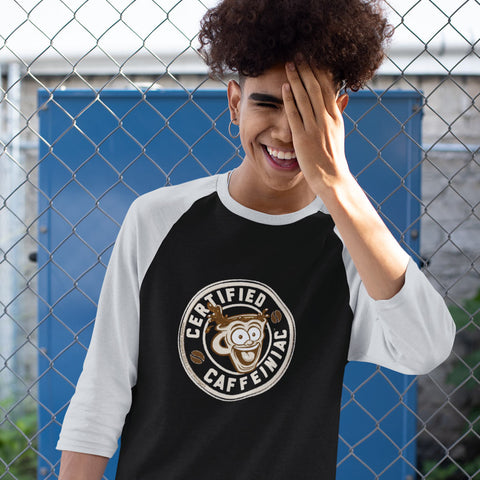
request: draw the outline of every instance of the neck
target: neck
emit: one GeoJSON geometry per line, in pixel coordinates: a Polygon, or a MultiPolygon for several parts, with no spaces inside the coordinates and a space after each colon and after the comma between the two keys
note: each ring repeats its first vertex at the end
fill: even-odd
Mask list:
{"type": "Polygon", "coordinates": [[[252,174],[242,167],[243,164],[232,172],[230,177],[229,192],[232,198],[244,206],[257,211],[269,214],[276,215],[291,213],[300,210],[308,205],[314,200],[316,196],[309,187],[303,176],[292,181],[286,184],[281,185],[282,188],[273,188],[256,175],[254,171],[252,174]]]}

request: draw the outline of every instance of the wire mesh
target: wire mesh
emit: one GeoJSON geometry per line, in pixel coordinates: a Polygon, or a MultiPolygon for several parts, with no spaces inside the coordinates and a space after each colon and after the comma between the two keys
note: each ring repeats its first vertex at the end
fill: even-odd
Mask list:
{"type": "MultiPolygon", "coordinates": [[[[195,102],[191,93],[206,87],[223,87],[209,79],[196,50],[196,23],[184,19],[199,16],[212,4],[198,0],[28,0],[4,0],[0,28],[0,68],[1,92],[0,115],[0,305],[0,479],[35,478],[38,457],[43,460],[40,478],[57,478],[58,462],[41,454],[38,442],[42,430],[36,420],[39,409],[55,424],[64,404],[55,412],[39,400],[38,385],[51,374],[73,385],[56,364],[64,351],[77,346],[86,349],[88,325],[76,332],[55,313],[55,307],[71,292],[79,293],[93,305],[97,302],[81,285],[89,270],[73,276],[55,261],[55,253],[74,236],[97,260],[90,268],[105,267],[104,254],[82,238],[77,229],[85,217],[72,224],[54,204],[62,188],[53,197],[41,189],[37,173],[46,158],[39,155],[40,143],[55,157],[55,147],[69,132],[61,132],[53,144],[41,137],[38,118],[45,105],[35,103],[37,88],[51,93],[48,100],[70,117],[70,129],[78,132],[94,151],[85,164],[98,154],[117,177],[110,189],[97,196],[86,188],[78,178],[79,170],[64,165],[70,175],[63,187],[74,184],[93,201],[93,206],[119,227],[119,221],[102,208],[101,201],[118,184],[137,196],[137,190],[125,180],[125,173],[143,154],[158,170],[159,186],[170,183],[172,175],[188,157],[193,158],[204,174],[212,174],[193,150],[202,137],[190,142],[181,137],[168,122],[172,118],[155,109],[161,123],[188,151],[169,170],[158,166],[148,155],[148,144],[132,136],[124,125],[130,111],[120,116],[111,111],[118,125],[104,138],[93,140],[79,128],[77,119],[96,103],[109,110],[100,93],[111,88],[128,88],[140,93],[140,103],[149,105],[148,92],[157,88],[176,88],[186,92],[186,102],[195,102]],[[141,153],[122,169],[117,169],[102,152],[102,145],[120,130],[136,144],[141,153]],[[54,356],[39,345],[39,327],[51,316],[68,331],[71,340],[54,356]],[[67,222],[70,233],[50,252],[39,239],[43,232],[41,220],[48,209],[67,222]],[[95,93],[93,101],[73,117],[52,94],[65,88],[83,88],[95,93]],[[65,274],[66,289],[60,298],[45,298],[39,289],[38,278],[49,262],[65,274]],[[40,255],[47,256],[47,263],[36,262],[40,255]],[[40,319],[38,311],[48,312],[40,319]]],[[[422,229],[421,260],[428,276],[450,305],[458,326],[457,340],[450,360],[431,374],[413,379],[403,392],[391,384],[399,399],[392,409],[405,408],[417,419],[418,431],[402,445],[395,444],[399,460],[409,461],[404,452],[415,443],[418,462],[410,465],[420,479],[480,479],[480,327],[479,264],[480,118],[479,101],[480,79],[478,30],[465,27],[471,19],[480,18],[479,1],[420,0],[404,2],[387,2],[390,19],[406,48],[392,49],[378,76],[366,87],[377,93],[377,104],[382,105],[382,92],[406,88],[421,94],[423,115],[422,165],[421,219],[422,229]],[[403,399],[412,387],[418,386],[418,409],[413,411],[403,399]]],[[[340,437],[349,452],[340,464],[353,457],[375,478],[381,478],[392,465],[377,470],[363,460],[359,446],[340,437]]],[[[347,403],[355,403],[377,425],[369,435],[379,434],[390,437],[382,428],[382,420],[366,410],[357,397],[363,383],[350,391],[347,403]]],[[[211,126],[203,135],[216,132],[235,147],[216,126],[218,120],[206,114],[211,126]]],[[[379,367],[365,382],[380,377],[391,383],[379,367]]],[[[405,135],[405,122],[398,120],[398,131],[405,135]]],[[[388,145],[377,150],[378,158],[388,166],[381,153],[388,145]]],[[[376,205],[380,210],[386,199],[376,205]]]]}

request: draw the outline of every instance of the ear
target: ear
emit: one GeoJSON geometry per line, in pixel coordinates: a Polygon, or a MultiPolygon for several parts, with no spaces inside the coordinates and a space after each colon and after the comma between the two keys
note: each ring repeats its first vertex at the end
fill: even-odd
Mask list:
{"type": "Polygon", "coordinates": [[[230,80],[228,84],[227,90],[228,102],[230,113],[230,118],[234,124],[238,125],[239,111],[240,102],[241,98],[241,88],[239,84],[234,80],[230,80]]]}
{"type": "Polygon", "coordinates": [[[349,97],[347,93],[344,93],[337,98],[336,102],[338,107],[341,112],[342,113],[343,113],[348,104],[349,100],[349,97]]]}

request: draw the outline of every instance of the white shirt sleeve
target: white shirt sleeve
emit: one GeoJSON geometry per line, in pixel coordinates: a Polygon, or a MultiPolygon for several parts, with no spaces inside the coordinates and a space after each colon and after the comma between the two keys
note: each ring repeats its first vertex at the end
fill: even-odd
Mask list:
{"type": "Polygon", "coordinates": [[[401,290],[389,300],[374,300],[369,296],[348,252],[345,247],[343,255],[350,291],[350,305],[354,314],[348,359],[372,363],[406,374],[416,375],[428,373],[444,361],[450,355],[455,335],[455,325],[446,305],[442,298],[411,258],[407,266],[405,282],[401,290]]]}
{"type": "Polygon", "coordinates": [[[102,287],[93,334],[80,378],[66,414],[57,446],[58,450],[68,450],[110,457],[115,453],[125,417],[131,406],[131,388],[135,385],[138,352],[139,300],[139,281],[137,259],[138,244],[135,208],[135,201],[127,213],[114,246],[102,287]]]}
{"type": "Polygon", "coordinates": [[[92,338],[80,377],[63,422],[57,449],[111,457],[116,451],[126,416],[130,409],[132,400],[132,389],[136,383],[137,373],[140,314],[139,310],[140,288],[144,277],[159,247],[171,228],[196,199],[215,191],[217,178],[213,176],[192,181],[187,184],[157,189],[136,199],[128,211],[114,246],[101,291],[92,338]]]}

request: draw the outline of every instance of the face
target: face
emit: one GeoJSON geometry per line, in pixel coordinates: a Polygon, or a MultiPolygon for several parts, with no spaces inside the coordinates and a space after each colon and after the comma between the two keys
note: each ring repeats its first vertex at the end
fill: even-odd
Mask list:
{"type": "Polygon", "coordinates": [[[240,373],[246,373],[255,369],[261,354],[262,346],[264,335],[265,320],[255,319],[242,319],[231,322],[228,326],[217,326],[218,333],[212,341],[212,350],[219,355],[228,355],[236,371],[240,373]]]}
{"type": "Polygon", "coordinates": [[[239,125],[241,142],[245,153],[245,157],[241,167],[243,178],[248,180],[257,188],[264,188],[277,191],[287,191],[296,188],[305,188],[306,183],[296,159],[291,132],[283,105],[282,96],[282,85],[288,82],[283,63],[264,72],[260,77],[246,77],[241,88],[237,82],[231,81],[228,87],[228,95],[230,112],[233,123],[239,125]]]}
{"type": "Polygon", "coordinates": [[[230,82],[228,89],[230,112],[234,123],[239,125],[241,143],[246,154],[242,166],[245,173],[273,189],[286,189],[302,180],[301,172],[295,157],[291,133],[283,107],[282,96],[282,85],[288,81],[282,64],[266,71],[260,77],[246,77],[241,88],[236,82],[230,82]]]}

